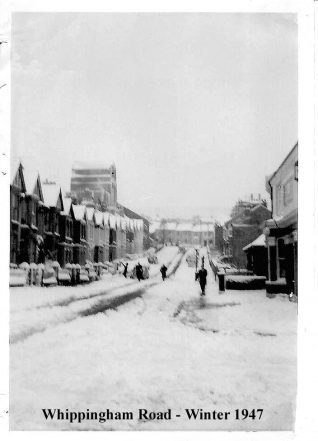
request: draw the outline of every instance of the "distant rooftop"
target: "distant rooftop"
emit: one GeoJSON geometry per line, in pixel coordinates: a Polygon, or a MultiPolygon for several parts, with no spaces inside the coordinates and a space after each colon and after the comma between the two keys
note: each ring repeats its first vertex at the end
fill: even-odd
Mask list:
{"type": "Polygon", "coordinates": [[[74,170],[83,170],[88,169],[92,170],[94,169],[98,170],[103,169],[108,169],[115,166],[115,162],[108,162],[93,160],[89,160],[91,161],[77,161],[73,163],[72,168],[74,170]]]}

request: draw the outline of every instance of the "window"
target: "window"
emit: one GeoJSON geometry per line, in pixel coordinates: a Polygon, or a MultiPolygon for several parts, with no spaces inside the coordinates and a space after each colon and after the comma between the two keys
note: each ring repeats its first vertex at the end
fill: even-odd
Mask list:
{"type": "Polygon", "coordinates": [[[19,219],[19,214],[18,210],[19,206],[18,201],[18,195],[16,193],[12,193],[12,217],[13,219],[18,221],[19,219]]]}
{"type": "Polygon", "coordinates": [[[59,233],[59,213],[56,213],[55,216],[55,229],[56,233],[59,233]]]}
{"type": "Polygon", "coordinates": [[[24,198],[21,203],[21,223],[26,223],[26,214],[27,212],[26,207],[26,203],[24,198]]]}
{"type": "Polygon", "coordinates": [[[37,202],[35,201],[33,201],[33,206],[32,219],[32,223],[36,226],[38,226],[39,221],[38,210],[37,202]]]}
{"type": "Polygon", "coordinates": [[[49,212],[47,211],[46,210],[44,215],[45,223],[45,230],[48,231],[49,231],[49,212]]]}

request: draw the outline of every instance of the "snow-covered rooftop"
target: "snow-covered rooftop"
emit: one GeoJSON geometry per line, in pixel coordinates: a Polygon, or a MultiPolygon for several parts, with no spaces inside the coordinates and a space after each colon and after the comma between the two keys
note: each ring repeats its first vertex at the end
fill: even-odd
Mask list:
{"type": "Polygon", "coordinates": [[[116,226],[117,228],[121,228],[122,227],[121,216],[120,216],[117,214],[115,214],[116,226]]]}
{"type": "Polygon", "coordinates": [[[71,212],[70,211],[72,203],[72,199],[68,197],[63,197],[63,206],[64,208],[63,213],[67,215],[71,212]]]}
{"type": "Polygon", "coordinates": [[[86,208],[84,205],[73,205],[73,207],[74,215],[76,220],[83,220],[85,216],[86,208]]]}
{"type": "Polygon", "coordinates": [[[109,217],[109,222],[110,228],[115,229],[116,229],[116,217],[112,214],[110,214],[109,217]]]}
{"type": "Polygon", "coordinates": [[[136,229],[139,231],[141,231],[143,227],[143,220],[141,219],[136,219],[136,229]]]}
{"type": "Polygon", "coordinates": [[[44,200],[44,204],[49,207],[55,207],[57,204],[59,196],[61,190],[59,185],[55,184],[51,184],[42,183],[42,191],[44,200]]]}
{"type": "Polygon", "coordinates": [[[175,230],[177,226],[177,223],[175,222],[169,222],[164,225],[162,225],[162,229],[171,230],[175,230]]]}
{"type": "Polygon", "coordinates": [[[155,223],[151,224],[150,223],[149,230],[150,234],[152,234],[156,232],[160,227],[158,226],[161,224],[155,223]]]}
{"type": "Polygon", "coordinates": [[[128,216],[124,216],[124,219],[126,223],[126,229],[130,230],[128,231],[133,231],[134,227],[133,225],[133,221],[132,219],[127,217],[128,216]]]}
{"type": "Polygon", "coordinates": [[[261,235],[257,237],[254,241],[244,247],[243,250],[244,251],[252,247],[265,247],[266,245],[265,238],[265,234],[261,234],[261,235]]]}
{"type": "Polygon", "coordinates": [[[202,217],[201,219],[201,223],[212,224],[214,224],[215,221],[214,220],[212,217],[202,217]]]}
{"type": "Polygon", "coordinates": [[[86,213],[87,219],[88,221],[92,221],[93,219],[94,212],[94,208],[92,207],[86,207],[86,213]]]}
{"type": "Polygon", "coordinates": [[[193,225],[189,223],[183,223],[176,225],[175,229],[177,230],[175,231],[193,231],[193,225]]]}
{"type": "Polygon", "coordinates": [[[265,204],[259,203],[252,208],[251,209],[252,212],[254,212],[260,209],[271,211],[264,205],[265,204]]]}
{"type": "Polygon", "coordinates": [[[201,224],[201,231],[204,232],[210,232],[214,230],[214,225],[212,224],[201,224]]]}
{"type": "Polygon", "coordinates": [[[103,213],[98,210],[97,209],[94,213],[96,226],[97,225],[102,225],[103,221],[103,213]]]}
{"type": "Polygon", "coordinates": [[[127,224],[126,220],[122,215],[121,217],[121,224],[123,229],[125,230],[127,228],[127,224]]]}
{"type": "Polygon", "coordinates": [[[110,214],[111,213],[105,212],[103,214],[103,219],[104,225],[109,226],[109,222],[110,214]]]}
{"type": "MultiPolygon", "coordinates": [[[[33,194],[35,190],[36,184],[39,177],[39,173],[37,170],[23,169],[23,173],[26,189],[26,193],[29,194],[33,194]]],[[[43,187],[42,185],[42,189],[43,191],[43,187]]],[[[44,197],[44,192],[43,195],[44,197]]]]}

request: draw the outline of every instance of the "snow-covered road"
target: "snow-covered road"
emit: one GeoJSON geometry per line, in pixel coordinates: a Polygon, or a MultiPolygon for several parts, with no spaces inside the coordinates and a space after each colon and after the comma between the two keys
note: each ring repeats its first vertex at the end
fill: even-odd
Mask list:
{"type": "Polygon", "coordinates": [[[81,316],[69,322],[57,324],[12,345],[10,361],[10,429],[59,430],[161,430],[187,429],[206,430],[292,430],[296,391],[296,347],[297,305],[283,296],[268,300],[263,291],[240,292],[230,291],[220,295],[210,269],[206,298],[199,298],[199,286],[194,280],[194,271],[184,260],[174,276],[164,282],[147,287],[143,295],[115,309],[85,317],[81,316]],[[111,420],[104,422],[84,420],[81,424],[67,421],[45,420],[42,408],[78,411],[132,411],[136,417],[132,420],[111,420]],[[231,411],[229,420],[196,420],[187,418],[185,409],[231,411]],[[140,408],[158,412],[172,409],[172,420],[139,421],[137,417],[140,408]],[[234,420],[234,409],[264,409],[261,419],[234,420]]]}
{"type": "Polygon", "coordinates": [[[139,282],[135,279],[125,278],[119,274],[114,275],[106,274],[100,280],[87,285],[79,285],[75,287],[63,287],[59,286],[50,288],[40,287],[10,288],[10,342],[14,343],[24,339],[38,332],[42,332],[46,329],[60,323],[65,323],[82,316],[92,315],[125,302],[129,299],[141,295],[147,287],[152,286],[160,281],[160,265],[164,263],[169,266],[168,274],[180,260],[181,256],[178,252],[178,247],[164,247],[158,254],[158,264],[150,266],[150,279],[139,282]]]}

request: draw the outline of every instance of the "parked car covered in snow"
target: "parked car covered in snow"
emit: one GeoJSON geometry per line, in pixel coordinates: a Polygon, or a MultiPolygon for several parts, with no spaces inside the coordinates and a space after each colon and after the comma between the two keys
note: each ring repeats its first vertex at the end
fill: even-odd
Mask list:
{"type": "Polygon", "coordinates": [[[25,286],[27,282],[28,276],[27,272],[23,269],[19,268],[10,268],[10,273],[9,286],[12,287],[25,286]]]}
{"type": "Polygon", "coordinates": [[[80,283],[88,283],[90,280],[86,270],[81,268],[79,274],[79,279],[80,283]]]}
{"type": "Polygon", "coordinates": [[[50,266],[45,266],[43,273],[42,284],[44,286],[52,286],[57,285],[57,282],[56,273],[52,267],[50,266]]]}
{"type": "Polygon", "coordinates": [[[94,267],[93,264],[92,264],[87,261],[87,263],[85,265],[85,269],[89,278],[89,281],[96,281],[98,277],[94,267]]]}
{"type": "Polygon", "coordinates": [[[64,269],[59,269],[57,279],[58,284],[65,285],[67,285],[71,284],[71,278],[70,271],[66,268],[64,269]]]}
{"type": "Polygon", "coordinates": [[[149,263],[152,264],[158,264],[158,257],[154,254],[150,255],[149,254],[147,258],[149,263]]]}
{"type": "Polygon", "coordinates": [[[108,274],[109,273],[113,275],[116,274],[116,267],[112,262],[106,261],[104,263],[104,267],[107,267],[108,274]]]}

